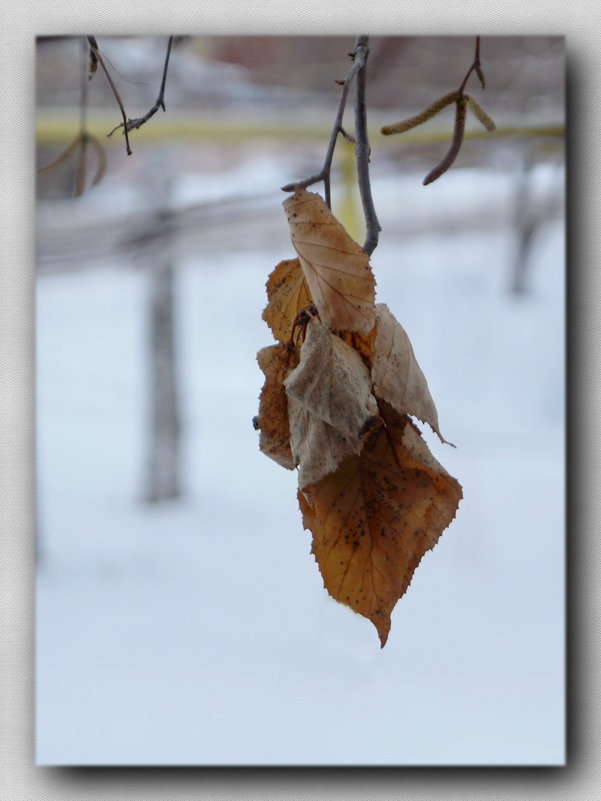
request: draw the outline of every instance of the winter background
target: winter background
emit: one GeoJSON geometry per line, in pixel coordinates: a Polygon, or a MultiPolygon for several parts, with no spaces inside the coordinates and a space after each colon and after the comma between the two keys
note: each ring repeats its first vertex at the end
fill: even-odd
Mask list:
{"type": "MultiPolygon", "coordinates": [[[[296,499],[296,477],[261,454],[252,424],[263,379],[254,355],[273,338],[262,318],[266,277],[280,260],[293,257],[279,186],[320,168],[338,94],[317,97],[312,85],[262,83],[249,65],[223,61],[205,44],[175,52],[165,120],[192,105],[200,85],[212,121],[231,118],[243,126],[289,118],[322,124],[321,138],[267,134],[170,138],[132,133],[133,156],[122,153],[122,138],[108,140],[109,163],[105,179],[78,199],[68,196],[68,164],[40,177],[37,219],[37,389],[38,565],[36,601],[36,758],[42,765],[558,765],[565,759],[564,313],[565,297],[564,167],[561,139],[526,136],[468,143],[451,172],[427,189],[420,182],[448,145],[411,146],[383,141],[371,123],[373,194],[383,231],[371,261],[377,281],[377,301],[386,303],[408,332],[437,406],[442,430],[456,450],[423,431],[434,455],[463,486],[464,497],[455,520],[423,560],[393,614],[390,638],[382,651],[373,624],[328,597],[310,550],[310,533],[303,531],[296,499]],[[175,266],[176,357],[182,425],[181,497],[150,505],[143,500],[149,445],[149,269],[155,250],[153,219],[168,207],[177,223],[166,249],[175,266]],[[515,269],[523,270],[522,291],[512,291],[515,269]]],[[[504,92],[495,93],[494,57],[485,68],[492,103],[485,105],[497,121],[537,123],[563,123],[563,104],[536,84],[539,68],[562,98],[563,52],[560,40],[525,39],[496,44],[513,48],[517,65],[504,92]],[[536,103],[516,102],[510,81],[536,95],[536,103]]],[[[38,43],[38,117],[77,102],[78,77],[67,65],[79,52],[73,43],[53,41],[38,43]]],[[[160,73],[164,40],[106,42],[113,62],[127,77],[160,73]]],[[[337,166],[333,211],[353,219],[341,165],[337,166]]],[[[349,42],[343,41],[338,71],[320,61],[310,81],[344,77],[349,42]]],[[[471,58],[471,39],[457,39],[458,84],[471,58]]],[[[406,115],[382,100],[379,108],[388,123],[417,111],[421,101],[410,99],[406,115]]],[[[37,155],[41,164],[62,148],[42,141],[37,155]]],[[[401,47],[404,59],[425,49],[416,39],[401,47]]],[[[442,93],[431,75],[423,106],[442,93]]],[[[157,79],[150,78],[149,108],[157,79]]],[[[389,58],[389,73],[402,69],[389,58]]],[[[451,116],[439,128],[449,133],[451,116]]]]}

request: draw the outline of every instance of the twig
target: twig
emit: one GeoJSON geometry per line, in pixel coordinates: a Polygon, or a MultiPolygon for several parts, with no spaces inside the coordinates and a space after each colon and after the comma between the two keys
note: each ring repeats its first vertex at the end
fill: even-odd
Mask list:
{"type": "Polygon", "coordinates": [[[111,136],[114,132],[120,128],[124,128],[124,131],[130,131],[134,129],[138,129],[145,123],[161,108],[166,111],[164,100],[165,87],[168,67],[171,50],[174,36],[170,36],[168,42],[161,83],[158,97],[152,108],[142,117],[133,119],[128,119],[125,123],[121,123],[114,128],[107,136],[111,136]]]}
{"type": "Polygon", "coordinates": [[[336,143],[339,134],[348,137],[342,126],[342,121],[351,84],[353,80],[363,65],[355,60],[355,52],[350,54],[353,59],[353,64],[343,81],[337,81],[342,87],[341,97],[332,130],[323,166],[320,172],[302,181],[292,182],[282,187],[283,192],[294,191],[295,187],[305,188],[321,180],[324,184],[325,203],[331,209],[331,191],[330,187],[331,181],[331,166],[336,143]]]}
{"type": "Polygon", "coordinates": [[[132,153],[129,143],[126,114],[119,94],[101,55],[99,51],[97,42],[95,36],[88,36],[87,39],[98,62],[102,68],[112,90],[122,115],[127,155],[131,155],[132,153]]]}
{"type": "Polygon", "coordinates": [[[469,79],[473,71],[476,71],[483,89],[485,89],[485,81],[480,62],[480,36],[476,36],[476,41],[474,59],[468,70],[458,91],[462,94],[469,79]]]}
{"type": "Polygon", "coordinates": [[[297,188],[305,188],[320,181],[324,183],[325,202],[331,209],[331,167],[336,143],[339,134],[348,140],[355,143],[355,148],[360,194],[364,212],[367,233],[364,248],[370,256],[378,243],[378,234],[381,229],[376,215],[372,197],[369,176],[369,160],[370,150],[367,131],[365,95],[366,83],[366,64],[369,53],[369,36],[358,36],[353,51],[349,54],[354,62],[342,81],[337,81],[342,87],[341,97],[329,141],[323,166],[321,171],[302,181],[291,182],[282,187],[283,191],[293,191],[297,188]],[[350,88],[356,76],[357,86],[355,102],[355,137],[350,136],[341,125],[350,88]]]}
{"type": "Polygon", "coordinates": [[[477,35],[475,49],[474,58],[458,90],[446,94],[430,105],[419,114],[398,123],[381,127],[381,133],[385,135],[405,132],[423,123],[454,102],[456,109],[454,132],[450,149],[440,163],[430,171],[423,181],[424,186],[431,183],[447,171],[456,159],[464,137],[466,112],[467,106],[489,133],[496,129],[494,122],[474,98],[463,92],[471,74],[475,71],[484,90],[485,81],[480,62],[480,37],[477,35]]]}
{"type": "Polygon", "coordinates": [[[368,138],[366,104],[366,66],[369,53],[369,38],[365,36],[358,36],[355,50],[355,62],[361,64],[357,76],[357,82],[355,104],[355,132],[356,138],[355,149],[357,165],[359,187],[366,225],[366,238],[363,248],[370,256],[378,243],[378,237],[381,227],[378,221],[373,202],[369,173],[370,148],[368,138]]]}

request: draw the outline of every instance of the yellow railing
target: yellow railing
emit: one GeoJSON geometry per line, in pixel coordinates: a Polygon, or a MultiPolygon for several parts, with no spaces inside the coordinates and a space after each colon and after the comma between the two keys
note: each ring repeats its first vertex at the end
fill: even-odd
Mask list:
{"type": "MultiPolygon", "coordinates": [[[[306,139],[328,141],[332,122],[324,115],[323,121],[305,121],[299,124],[290,122],[289,114],[283,113],[281,122],[276,118],[257,118],[216,115],[211,112],[204,114],[177,114],[168,112],[164,114],[160,112],[141,128],[131,133],[132,144],[142,144],[168,140],[195,140],[199,139],[240,140],[251,138],[306,139]]],[[[60,112],[56,110],[40,110],[36,116],[36,141],[38,145],[67,144],[78,132],[78,111],[70,108],[60,112]]],[[[412,145],[425,145],[448,141],[452,135],[451,127],[420,128],[395,136],[384,137],[379,135],[379,128],[390,119],[371,120],[370,125],[370,136],[373,145],[376,140],[379,146],[385,143],[389,146],[412,145]]],[[[565,127],[561,124],[545,124],[541,125],[511,125],[501,126],[492,133],[476,128],[465,131],[465,139],[476,139],[516,137],[537,138],[563,138],[565,127]]],[[[87,119],[88,131],[103,141],[107,135],[120,121],[119,112],[89,111],[87,119]]],[[[120,132],[116,131],[112,138],[120,137],[120,132]]]]}

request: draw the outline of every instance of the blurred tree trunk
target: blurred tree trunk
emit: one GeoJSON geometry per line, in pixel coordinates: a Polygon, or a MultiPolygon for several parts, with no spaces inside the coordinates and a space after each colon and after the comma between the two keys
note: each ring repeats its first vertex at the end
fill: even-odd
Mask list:
{"type": "Polygon", "coordinates": [[[534,162],[534,156],[531,149],[527,148],[523,155],[517,180],[515,208],[515,226],[517,238],[517,244],[510,286],[511,294],[522,295],[528,292],[528,270],[533,240],[541,221],[540,216],[533,204],[531,191],[534,162]]]}
{"type": "Polygon", "coordinates": [[[162,207],[154,212],[146,265],[149,285],[148,315],[149,349],[149,431],[145,481],[143,497],[146,502],[155,503],[177,498],[181,494],[180,475],[180,418],[174,296],[175,266],[173,216],[169,208],[169,187],[170,179],[164,168],[158,171],[152,170],[156,192],[151,196],[160,198],[162,207]]]}

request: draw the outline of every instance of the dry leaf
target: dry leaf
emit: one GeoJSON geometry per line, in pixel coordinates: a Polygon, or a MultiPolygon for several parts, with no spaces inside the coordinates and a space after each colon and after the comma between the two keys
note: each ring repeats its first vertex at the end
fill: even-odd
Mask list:
{"type": "Polygon", "coordinates": [[[462,494],[460,486],[432,456],[417,429],[406,416],[401,415],[383,403],[380,410],[385,424],[368,437],[360,455],[350,457],[334,472],[298,493],[304,526],[313,532],[312,548],[327,590],[333,597],[372,621],[377,629],[382,648],[386,642],[390,628],[390,617],[395,604],[405,592],[424,553],[435,545],[443,531],[453,519],[462,494]]]}
{"type": "Polygon", "coordinates": [[[281,342],[286,342],[290,341],[294,322],[300,311],[312,303],[307,284],[298,258],[281,261],[271,273],[266,284],[268,300],[268,304],[263,313],[263,318],[270,328],[275,338],[281,342]]]}
{"type": "Polygon", "coordinates": [[[288,404],[290,435],[290,443],[294,464],[298,466],[298,484],[300,488],[319,481],[336,470],[342,461],[349,456],[360,452],[362,445],[360,438],[344,434],[312,414],[294,397],[288,397],[288,404]]]}
{"type": "Polygon", "coordinates": [[[374,301],[375,297],[375,281],[370,267],[368,254],[349,235],[318,194],[299,189],[284,202],[291,233],[292,242],[298,254],[311,296],[324,324],[333,330],[369,332],[375,323],[374,301]]]}
{"type": "Polygon", "coordinates": [[[295,349],[287,345],[279,344],[262,348],[257,355],[258,364],[265,375],[265,380],[260,397],[257,427],[260,431],[260,450],[286,469],[294,469],[295,465],[290,446],[290,433],[288,417],[288,404],[283,382],[286,377],[298,364],[298,356],[295,349]]]}
{"type": "Polygon", "coordinates": [[[437,410],[430,393],[426,379],[417,362],[409,337],[385,304],[377,304],[377,325],[372,358],[372,377],[374,394],[394,407],[399,414],[409,414],[430,425],[442,441],[446,442],[440,433],[437,410]]]}
{"type": "Polygon", "coordinates": [[[315,317],[308,322],[298,365],[284,381],[288,402],[290,433],[290,443],[295,464],[300,465],[298,480],[299,487],[314,483],[335,470],[346,457],[361,450],[363,439],[379,422],[377,402],[371,392],[371,381],[369,372],[358,353],[333,334],[315,317]]]}
{"type": "MultiPolygon", "coordinates": [[[[364,334],[357,332],[352,332],[344,331],[339,333],[340,338],[360,355],[367,368],[371,371],[372,357],[376,333],[376,325],[368,334],[364,334]]],[[[377,313],[377,304],[376,306],[376,315],[377,313]]]]}
{"type": "Polygon", "coordinates": [[[312,414],[344,434],[356,437],[369,418],[378,415],[377,403],[371,391],[371,377],[359,354],[337,336],[331,333],[318,317],[314,317],[307,324],[304,344],[301,348],[299,365],[284,381],[287,395],[294,397],[312,414]]]}
{"type": "Polygon", "coordinates": [[[329,594],[375,623],[382,647],[387,641],[392,610],[407,588],[423,554],[434,546],[455,515],[463,490],[434,458],[408,415],[428,423],[441,439],[436,408],[408,337],[385,304],[375,304],[375,283],[365,251],[350,238],[319,196],[300,189],[284,203],[298,258],[280,262],[267,280],[268,303],[263,315],[279,344],[261,349],[257,358],[265,376],[257,421],[261,450],[287,469],[298,467],[299,500],[304,526],[313,532],[312,548],[329,594]]]}

